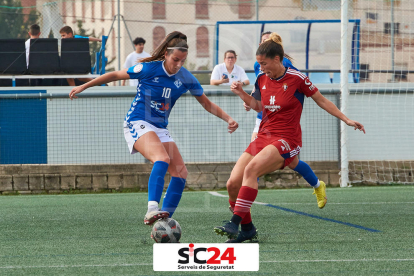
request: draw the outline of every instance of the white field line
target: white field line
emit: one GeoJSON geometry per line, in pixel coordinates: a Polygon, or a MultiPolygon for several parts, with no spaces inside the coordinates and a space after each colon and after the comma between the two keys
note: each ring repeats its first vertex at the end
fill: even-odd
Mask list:
{"type": "MultiPolygon", "coordinates": [[[[335,202],[329,202],[329,205],[373,205],[392,204],[414,204],[414,202],[349,202],[345,203],[335,202]]],[[[283,202],[278,202],[275,204],[280,205],[315,205],[315,203],[301,203],[283,202]]],[[[213,196],[229,198],[227,197],[229,196],[221,194],[217,192],[207,192],[213,196]]],[[[259,202],[255,201],[254,204],[265,205],[269,203],[267,203],[259,202]]]]}
{"type": "MultiPolygon", "coordinates": [[[[207,192],[210,194],[214,196],[221,197],[229,198],[228,197],[227,195],[223,195],[217,192],[207,192]]],[[[257,201],[252,202],[255,204],[262,205],[267,205],[268,203],[259,202],[257,201]]]]}
{"type": "MultiPolygon", "coordinates": [[[[86,264],[80,265],[64,265],[42,266],[0,266],[0,269],[15,269],[48,268],[67,268],[90,267],[122,267],[145,266],[150,266],[154,264],[150,263],[137,263],[135,264],[112,264],[108,265],[104,264],[94,264],[90,265],[86,264]]],[[[310,263],[315,262],[313,263],[326,262],[398,262],[407,261],[409,262],[414,261],[414,259],[337,259],[333,260],[290,260],[276,261],[278,260],[272,261],[260,261],[260,263],[310,263]]]]}
{"type": "Polygon", "coordinates": [[[0,269],[21,269],[40,268],[69,268],[88,267],[122,267],[141,266],[147,266],[154,265],[151,263],[139,263],[137,264],[108,264],[110,265],[104,264],[93,264],[87,265],[89,264],[73,265],[62,265],[42,266],[0,266],[0,269]]]}
{"type": "Polygon", "coordinates": [[[391,262],[410,261],[414,261],[414,259],[338,259],[336,260],[295,260],[275,261],[260,261],[260,263],[298,263],[323,262],[391,262]]]}

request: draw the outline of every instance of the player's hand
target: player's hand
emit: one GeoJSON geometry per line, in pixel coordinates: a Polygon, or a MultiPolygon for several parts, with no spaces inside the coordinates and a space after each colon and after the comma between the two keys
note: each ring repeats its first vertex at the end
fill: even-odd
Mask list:
{"type": "Polygon", "coordinates": [[[225,83],[229,83],[229,78],[225,76],[227,75],[223,74],[221,78],[221,82],[222,84],[225,83]]]}
{"type": "Polygon", "coordinates": [[[250,111],[251,109],[252,108],[245,103],[243,103],[243,105],[246,111],[250,111]]]}
{"type": "Polygon", "coordinates": [[[349,126],[355,127],[354,128],[354,130],[359,129],[359,130],[364,132],[364,134],[366,133],[363,125],[360,123],[356,121],[350,120],[349,120],[345,123],[349,126]]]}
{"type": "Polygon", "coordinates": [[[234,81],[231,85],[230,87],[232,92],[237,95],[238,95],[243,92],[242,85],[242,83],[238,81],[234,81]]]}
{"type": "Polygon", "coordinates": [[[69,94],[70,99],[73,100],[74,98],[76,98],[74,99],[79,98],[75,95],[82,92],[83,90],[84,92],[84,88],[81,86],[77,86],[73,88],[69,94]]]}
{"type": "Polygon", "coordinates": [[[238,123],[231,118],[228,121],[228,131],[229,133],[233,133],[238,127],[238,123]]]}

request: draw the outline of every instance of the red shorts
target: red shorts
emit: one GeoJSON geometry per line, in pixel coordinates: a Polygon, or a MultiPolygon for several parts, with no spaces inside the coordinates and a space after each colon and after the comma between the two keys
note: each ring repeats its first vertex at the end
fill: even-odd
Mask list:
{"type": "Polygon", "coordinates": [[[261,135],[259,134],[255,140],[251,142],[247,149],[244,151],[246,152],[254,156],[255,156],[265,148],[266,146],[271,145],[275,146],[278,150],[281,156],[285,159],[284,166],[282,169],[290,164],[299,153],[301,149],[301,146],[294,143],[288,139],[279,137],[269,137],[266,135],[261,135]]]}

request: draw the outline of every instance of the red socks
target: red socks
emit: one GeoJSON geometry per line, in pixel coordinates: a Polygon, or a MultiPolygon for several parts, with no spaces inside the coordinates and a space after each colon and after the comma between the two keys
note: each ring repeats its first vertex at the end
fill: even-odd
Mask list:
{"type": "Polygon", "coordinates": [[[242,224],[246,224],[251,222],[251,220],[250,209],[253,203],[257,196],[258,192],[258,190],[251,188],[247,186],[242,186],[240,190],[239,191],[237,200],[235,204],[234,213],[236,215],[240,216],[242,219],[242,224]]]}
{"type": "MultiPolygon", "coordinates": [[[[251,214],[249,211],[242,220],[241,223],[242,224],[249,224],[251,221],[252,223],[251,214]]],[[[233,210],[234,212],[236,202],[232,201],[229,198],[229,203],[231,207],[233,210]]]]}

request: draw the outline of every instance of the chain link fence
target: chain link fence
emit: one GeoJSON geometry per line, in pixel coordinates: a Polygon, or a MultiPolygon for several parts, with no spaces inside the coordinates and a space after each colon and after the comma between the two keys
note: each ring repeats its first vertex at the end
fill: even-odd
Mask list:
{"type": "MultiPolygon", "coordinates": [[[[154,1],[144,0],[135,1],[131,0],[61,0],[57,1],[29,0],[22,2],[10,0],[3,0],[0,9],[1,38],[26,38],[29,25],[37,22],[41,27],[42,37],[60,37],[59,29],[65,25],[71,26],[76,34],[86,36],[95,36],[110,35],[105,49],[108,60],[107,71],[122,69],[126,56],[135,50],[132,40],[139,36],[146,40],[144,51],[151,53],[168,33],[177,30],[187,34],[190,47],[189,57],[186,66],[190,70],[212,70],[215,64],[216,21],[291,20],[328,20],[341,18],[340,0],[291,0],[287,1],[277,0],[158,0],[154,1]]],[[[411,19],[414,14],[413,4],[408,0],[357,0],[349,2],[349,19],[361,19],[359,44],[361,69],[366,70],[414,70],[413,66],[407,61],[404,48],[414,43],[414,23],[411,19]],[[391,30],[394,30],[394,52],[392,50],[391,30]],[[392,54],[395,59],[391,65],[392,54]],[[380,51],[381,57],[377,58],[380,51]]],[[[362,81],[381,82],[395,77],[381,73],[364,74],[362,81]]],[[[326,52],[339,42],[326,39],[317,46],[326,52]]],[[[410,75],[399,73],[396,77],[400,80],[410,80],[410,75]]],[[[92,52],[98,52],[100,45],[96,43],[90,46],[92,52]]],[[[257,36],[250,40],[256,45],[257,36]]],[[[330,69],[318,67],[309,69],[330,69]]],[[[244,68],[252,70],[252,66],[244,68]]],[[[209,80],[205,77],[203,83],[209,80]]],[[[298,56],[299,61],[304,57],[298,56]]],[[[226,38],[232,40],[232,36],[226,38]]],[[[221,55],[218,60],[222,61],[221,55]]]]}

